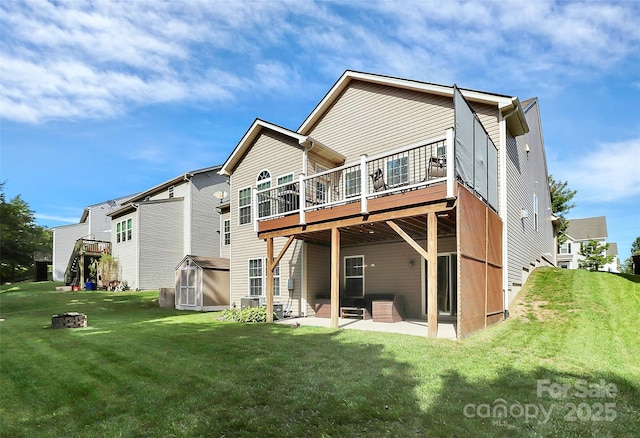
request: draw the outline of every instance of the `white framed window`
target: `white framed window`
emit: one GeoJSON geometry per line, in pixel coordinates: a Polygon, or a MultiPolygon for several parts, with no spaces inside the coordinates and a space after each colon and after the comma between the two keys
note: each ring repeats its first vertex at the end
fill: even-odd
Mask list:
{"type": "Polygon", "coordinates": [[[347,297],[364,297],[364,255],[359,255],[357,256],[348,256],[344,257],[344,273],[345,295],[347,297]]]}
{"type": "Polygon", "coordinates": [[[280,275],[280,268],[279,263],[274,269],[273,277],[274,287],[273,292],[274,290],[274,296],[280,296],[281,292],[279,291],[281,290],[280,285],[281,276],[280,275]]]}
{"type": "Polygon", "coordinates": [[[395,158],[387,161],[387,184],[390,186],[395,186],[405,184],[407,184],[409,180],[408,163],[408,157],[406,156],[395,158]]]}
{"type": "Polygon", "coordinates": [[[258,258],[256,259],[249,259],[248,264],[249,292],[249,296],[263,296],[263,258],[258,258]]]}
{"type": "Polygon", "coordinates": [[[124,242],[132,239],[132,219],[130,218],[125,220],[117,222],[116,225],[116,243],[124,242]]]}
{"type": "Polygon", "coordinates": [[[294,174],[293,173],[289,173],[289,174],[284,175],[277,178],[277,185],[280,186],[287,183],[288,182],[292,182],[294,178],[294,174]]]}
{"type": "Polygon", "coordinates": [[[168,191],[168,196],[169,198],[173,198],[174,196],[174,186],[172,185],[173,186],[169,186],[168,191]]]}
{"type": "Polygon", "coordinates": [[[535,231],[538,231],[539,223],[539,205],[538,198],[536,194],[533,194],[533,200],[534,220],[534,227],[535,231]]]}
{"type": "Polygon", "coordinates": [[[571,246],[571,242],[570,242],[567,241],[560,245],[559,246],[559,254],[569,254],[573,253],[570,251],[572,250],[571,246]]]}
{"type": "MultiPolygon", "coordinates": [[[[271,197],[268,192],[265,194],[259,194],[258,205],[258,218],[266,217],[271,215],[271,197]]],[[[271,188],[271,173],[267,170],[262,170],[258,175],[256,181],[256,185],[257,191],[260,191],[271,188]]]]}
{"type": "Polygon", "coordinates": [[[361,187],[361,171],[358,167],[358,169],[345,172],[345,197],[352,197],[360,195],[361,187]]]}
{"type": "Polygon", "coordinates": [[[239,190],[238,195],[238,204],[239,208],[238,215],[240,225],[245,224],[251,223],[251,187],[239,190]]]}
{"type": "Polygon", "coordinates": [[[223,245],[230,245],[230,233],[231,235],[230,228],[230,220],[226,218],[223,222],[223,245]]]}
{"type": "MultiPolygon", "coordinates": [[[[257,258],[255,259],[249,259],[249,266],[248,274],[249,282],[249,296],[266,296],[266,280],[267,276],[266,267],[267,265],[266,258],[257,258]]],[[[281,281],[280,268],[279,264],[275,267],[273,276],[274,296],[281,296],[281,289],[280,285],[281,281]]]]}

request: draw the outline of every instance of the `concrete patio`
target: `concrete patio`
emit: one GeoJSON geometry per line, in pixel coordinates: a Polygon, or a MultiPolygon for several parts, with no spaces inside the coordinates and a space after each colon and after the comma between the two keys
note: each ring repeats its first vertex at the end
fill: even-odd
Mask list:
{"type": "MultiPolygon", "coordinates": [[[[406,320],[394,323],[376,322],[370,319],[366,320],[349,318],[339,318],[338,323],[340,329],[353,329],[358,330],[401,334],[425,337],[428,337],[428,330],[427,322],[423,320],[406,320]]],[[[287,318],[275,321],[277,323],[282,324],[319,327],[330,328],[331,318],[303,317],[297,317],[295,318],[287,318]]],[[[442,322],[438,324],[438,338],[456,340],[456,330],[454,322],[448,323],[442,322]]]]}

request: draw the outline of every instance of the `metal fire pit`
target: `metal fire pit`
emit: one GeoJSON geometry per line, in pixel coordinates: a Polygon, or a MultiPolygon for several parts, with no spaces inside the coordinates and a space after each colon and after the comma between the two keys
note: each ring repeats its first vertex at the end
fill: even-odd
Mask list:
{"type": "Polygon", "coordinates": [[[55,315],[52,316],[52,329],[71,328],[76,328],[87,327],[87,315],[76,312],[67,312],[67,313],[55,315]]]}

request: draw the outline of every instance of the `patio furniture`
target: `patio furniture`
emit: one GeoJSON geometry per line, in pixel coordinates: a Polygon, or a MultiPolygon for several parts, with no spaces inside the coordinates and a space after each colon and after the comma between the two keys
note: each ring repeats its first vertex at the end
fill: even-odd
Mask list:
{"type": "Polygon", "coordinates": [[[388,188],[384,180],[384,176],[382,171],[379,167],[374,173],[369,176],[372,178],[373,183],[373,187],[374,191],[378,191],[385,190],[388,188]]]}
{"type": "Polygon", "coordinates": [[[385,322],[390,323],[403,321],[403,319],[399,310],[400,308],[400,297],[393,295],[385,295],[381,296],[371,297],[372,318],[374,322],[385,322]]]}
{"type": "Polygon", "coordinates": [[[446,176],[446,158],[442,157],[432,157],[429,159],[428,172],[428,179],[442,178],[446,176]]]}
{"type": "Polygon", "coordinates": [[[340,312],[341,318],[354,318],[366,320],[366,319],[370,319],[369,313],[366,307],[341,307],[340,312]]]}

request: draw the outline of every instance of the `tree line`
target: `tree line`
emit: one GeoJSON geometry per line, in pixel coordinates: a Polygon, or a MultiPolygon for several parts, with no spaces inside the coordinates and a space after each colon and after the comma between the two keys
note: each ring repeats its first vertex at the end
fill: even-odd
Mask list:
{"type": "Polygon", "coordinates": [[[34,214],[27,202],[18,195],[7,202],[4,190],[5,182],[0,182],[0,279],[1,283],[20,281],[35,278],[34,253],[39,251],[51,253],[52,249],[52,232],[47,228],[36,224],[34,214]]]}

